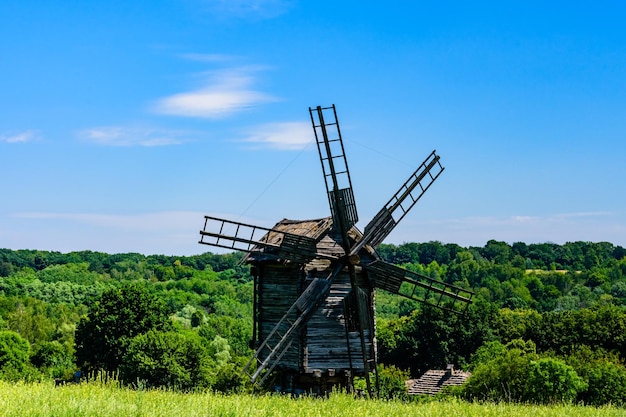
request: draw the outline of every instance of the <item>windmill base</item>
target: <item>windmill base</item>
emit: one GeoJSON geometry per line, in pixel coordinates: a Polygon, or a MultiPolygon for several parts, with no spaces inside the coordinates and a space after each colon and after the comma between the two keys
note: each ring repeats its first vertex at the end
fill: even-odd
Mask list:
{"type": "Polygon", "coordinates": [[[325,396],[334,391],[354,392],[354,377],[350,371],[344,371],[336,372],[332,369],[323,371],[321,370],[314,370],[309,373],[298,373],[291,371],[280,371],[276,374],[273,387],[273,391],[297,396],[302,395],[308,395],[325,396]]]}

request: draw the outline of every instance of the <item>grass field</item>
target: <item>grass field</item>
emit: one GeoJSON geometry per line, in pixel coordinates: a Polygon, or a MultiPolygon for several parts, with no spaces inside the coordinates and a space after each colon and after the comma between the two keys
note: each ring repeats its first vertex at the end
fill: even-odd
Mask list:
{"type": "Polygon", "coordinates": [[[409,404],[405,403],[368,400],[358,400],[346,395],[336,394],[327,399],[300,398],[292,399],[282,396],[272,396],[188,394],[160,391],[134,391],[110,385],[85,384],[56,387],[51,383],[13,384],[0,381],[0,416],[6,417],[13,416],[71,417],[88,416],[125,417],[192,416],[234,416],[238,417],[275,416],[281,417],[315,416],[343,417],[347,416],[422,417],[491,416],[495,417],[512,416],[521,417],[574,416],[626,416],[626,410],[609,407],[601,408],[562,405],[549,407],[495,404],[474,404],[453,400],[409,404]]]}

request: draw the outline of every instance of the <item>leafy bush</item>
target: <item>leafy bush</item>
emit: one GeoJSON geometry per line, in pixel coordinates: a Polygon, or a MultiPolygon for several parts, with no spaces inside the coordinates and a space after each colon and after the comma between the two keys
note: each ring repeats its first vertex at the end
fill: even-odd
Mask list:
{"type": "Polygon", "coordinates": [[[596,406],[611,404],[618,406],[626,406],[626,368],[617,355],[613,354],[609,354],[603,351],[593,351],[587,346],[579,346],[566,360],[587,383],[587,389],[579,393],[578,400],[586,404],[596,406]]]}
{"type": "Polygon", "coordinates": [[[532,402],[542,404],[569,403],[576,399],[578,393],[586,389],[587,385],[580,376],[577,375],[573,368],[562,361],[554,358],[542,358],[538,360],[530,362],[528,377],[526,381],[526,385],[525,400],[532,402]]]}
{"type": "Polygon", "coordinates": [[[552,358],[539,358],[535,351],[534,343],[521,340],[516,340],[506,345],[506,349],[502,352],[499,346],[493,343],[485,346],[478,356],[487,360],[477,364],[471,377],[462,390],[462,394],[465,398],[493,401],[526,402],[540,404],[569,403],[575,400],[579,394],[587,388],[587,384],[576,372],[573,368],[560,359],[552,358]]]}
{"type": "Polygon", "coordinates": [[[131,284],[105,291],[99,299],[90,306],[88,315],[80,321],[76,331],[76,353],[78,365],[88,370],[99,369],[110,371],[117,370],[132,338],[152,330],[166,330],[170,328],[171,324],[166,307],[162,300],[142,286],[131,284]]]}
{"type": "Polygon", "coordinates": [[[406,381],[411,378],[409,372],[399,369],[392,365],[387,366],[379,365],[378,368],[379,383],[380,389],[379,394],[379,398],[388,399],[402,399],[407,397],[407,392],[406,381]]]}
{"type": "Polygon", "coordinates": [[[26,340],[17,333],[9,330],[0,331],[0,369],[11,368],[19,372],[23,371],[26,367],[29,361],[30,346],[27,340],[26,340]]]}
{"type": "Polygon", "coordinates": [[[151,388],[161,387],[171,389],[186,391],[199,388],[205,388],[212,384],[211,371],[213,364],[199,337],[197,335],[152,330],[144,334],[139,335],[132,339],[120,368],[120,379],[127,384],[139,385],[151,388]]]}
{"type": "Polygon", "coordinates": [[[509,348],[496,357],[476,366],[470,378],[463,389],[463,396],[469,399],[475,400],[502,401],[523,401],[525,397],[526,387],[526,381],[529,373],[530,361],[536,359],[536,354],[525,351],[519,348],[509,348]]]}
{"type": "Polygon", "coordinates": [[[57,341],[53,341],[51,342],[43,342],[36,346],[31,357],[31,362],[36,366],[40,368],[43,367],[53,367],[64,361],[66,354],[65,348],[57,341]]]}
{"type": "Polygon", "coordinates": [[[473,371],[475,367],[481,364],[495,359],[500,356],[505,354],[507,349],[503,344],[498,341],[487,341],[471,356],[469,365],[466,369],[469,371],[473,371]]]}
{"type": "Polygon", "coordinates": [[[30,365],[29,360],[30,346],[27,340],[22,337],[16,332],[6,330],[0,332],[0,379],[9,381],[26,380],[35,380],[39,378],[39,374],[37,370],[30,365]]]}

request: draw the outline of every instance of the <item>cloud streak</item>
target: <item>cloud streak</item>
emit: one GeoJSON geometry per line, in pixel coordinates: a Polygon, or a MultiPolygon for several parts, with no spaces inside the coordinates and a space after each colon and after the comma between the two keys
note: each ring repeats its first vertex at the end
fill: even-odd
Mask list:
{"type": "Polygon", "coordinates": [[[242,141],[252,144],[273,149],[284,150],[301,150],[313,141],[310,124],[305,122],[283,122],[281,123],[270,123],[261,125],[248,129],[246,133],[247,137],[242,141]]]}
{"type": "Polygon", "coordinates": [[[398,230],[391,233],[390,238],[399,241],[419,242],[433,240],[460,244],[464,246],[470,245],[481,246],[491,239],[512,243],[517,242],[536,243],[553,242],[561,244],[568,242],[581,241],[610,241],[616,244],[622,244],[626,226],[615,219],[615,213],[600,211],[596,212],[582,212],[558,213],[541,216],[518,215],[506,216],[488,216],[441,219],[420,222],[407,219],[398,230]]]}
{"type": "Polygon", "coordinates": [[[11,144],[16,143],[23,143],[30,142],[35,140],[39,137],[36,132],[31,130],[28,130],[17,134],[7,135],[0,135],[0,142],[3,142],[11,144]]]}
{"type": "Polygon", "coordinates": [[[198,232],[202,224],[203,213],[190,211],[163,211],[132,214],[29,212],[16,213],[8,217],[0,217],[0,237],[12,241],[13,248],[37,248],[43,250],[53,250],[65,252],[80,250],[92,250],[112,253],[137,252],[147,254],[194,254],[206,251],[206,247],[198,244],[198,232]]]}
{"type": "Polygon", "coordinates": [[[122,147],[139,146],[148,147],[177,145],[185,142],[190,132],[163,129],[149,128],[142,128],[118,126],[106,126],[102,127],[96,127],[78,132],[78,135],[81,139],[101,145],[122,147]]]}
{"type": "MultiPolygon", "coordinates": [[[[168,254],[187,255],[205,252],[208,248],[198,244],[198,232],[201,227],[204,212],[188,211],[157,211],[141,213],[91,213],[29,212],[15,213],[9,216],[0,216],[0,239],[11,243],[12,249],[33,248],[66,252],[76,250],[96,250],[110,253],[137,252],[147,254],[168,254]]],[[[599,222],[596,213],[566,213],[564,217],[571,218],[573,222],[562,222],[554,219],[563,218],[562,214],[538,217],[530,215],[534,223],[520,222],[519,216],[489,217],[470,217],[455,219],[436,219],[429,221],[419,221],[408,218],[386,239],[386,243],[420,242],[435,241],[458,244],[462,246],[483,246],[491,239],[512,243],[516,242],[537,243],[553,242],[559,244],[577,241],[606,241],[625,246],[626,226],[617,219],[608,223],[599,222]]],[[[271,226],[273,220],[247,219],[237,219],[248,223],[271,226]]],[[[214,216],[226,218],[237,218],[236,213],[209,213],[214,216]]]]}
{"type": "Polygon", "coordinates": [[[279,100],[272,96],[253,89],[254,79],[248,69],[232,69],[230,70],[222,70],[214,73],[209,78],[205,86],[195,90],[176,94],[158,100],[154,106],[154,111],[161,114],[177,116],[214,119],[224,118],[262,104],[279,100]]]}
{"type": "Polygon", "coordinates": [[[292,1],[284,0],[207,0],[207,6],[211,11],[219,13],[224,16],[230,16],[243,18],[250,17],[265,19],[273,18],[286,13],[291,5],[292,1]]]}

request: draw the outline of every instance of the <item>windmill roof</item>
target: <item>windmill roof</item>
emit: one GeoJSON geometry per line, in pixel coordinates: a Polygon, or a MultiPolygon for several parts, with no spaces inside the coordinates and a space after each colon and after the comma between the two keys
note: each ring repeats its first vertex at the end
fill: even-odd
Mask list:
{"type": "MultiPolygon", "coordinates": [[[[339,257],[345,254],[344,250],[341,244],[341,237],[331,233],[333,222],[332,217],[326,217],[322,218],[305,220],[282,219],[271,229],[293,235],[302,236],[312,239],[316,242],[316,252],[328,254],[339,257]]],[[[275,253],[271,248],[268,250],[257,245],[244,259],[244,261],[259,261],[276,259],[275,253]]],[[[284,237],[282,233],[275,233],[271,231],[261,238],[263,241],[273,245],[281,245],[284,237]]],[[[348,233],[351,238],[358,241],[362,238],[362,234],[357,228],[353,226],[348,233]]],[[[374,252],[372,248],[366,245],[364,249],[371,254],[374,252]]]]}
{"type": "MultiPolygon", "coordinates": [[[[283,219],[274,226],[273,229],[292,234],[309,237],[316,240],[323,234],[331,229],[332,225],[332,217],[325,217],[325,218],[306,220],[297,220],[283,219]]],[[[269,239],[272,239],[272,236],[268,236],[269,239]]],[[[275,244],[280,242],[271,242],[275,244]]]]}
{"type": "MultiPolygon", "coordinates": [[[[325,217],[323,218],[304,220],[300,220],[284,219],[278,222],[272,229],[283,233],[276,233],[272,231],[263,236],[261,240],[271,245],[281,246],[284,237],[284,233],[292,235],[303,236],[317,242],[323,239],[328,240],[329,231],[332,229],[332,217],[325,217]]],[[[255,246],[243,259],[244,262],[255,261],[276,260],[276,252],[271,248],[267,249],[261,246],[255,246]]],[[[333,241],[334,245],[330,245],[343,251],[337,243],[333,241]]],[[[282,261],[288,261],[286,258],[282,261]]]]}

